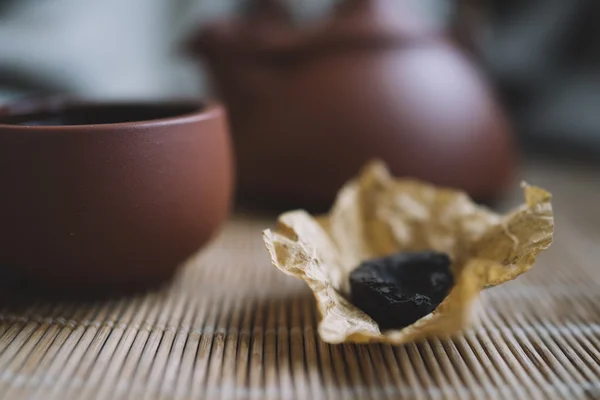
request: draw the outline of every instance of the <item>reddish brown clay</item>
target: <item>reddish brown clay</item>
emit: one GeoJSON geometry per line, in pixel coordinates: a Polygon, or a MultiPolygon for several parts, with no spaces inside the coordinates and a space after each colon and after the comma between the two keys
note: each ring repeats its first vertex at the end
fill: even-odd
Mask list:
{"type": "Polygon", "coordinates": [[[220,106],[193,101],[163,103],[117,104],[54,101],[45,103],[27,103],[0,109],[0,273],[56,288],[122,290],[156,283],[172,275],[179,265],[209,240],[227,216],[233,184],[233,167],[225,115],[220,106]]]}
{"type": "Polygon", "coordinates": [[[285,207],[323,208],[329,206],[341,185],[356,173],[363,164],[375,157],[385,160],[396,175],[414,177],[465,190],[477,198],[492,198],[500,194],[512,177],[515,153],[508,124],[489,87],[477,68],[434,27],[423,22],[411,11],[397,8],[397,0],[349,0],[327,21],[307,27],[294,27],[271,1],[257,13],[239,20],[220,23],[198,34],[190,43],[191,50],[206,60],[213,73],[217,90],[229,107],[237,156],[239,190],[243,200],[285,207]]]}

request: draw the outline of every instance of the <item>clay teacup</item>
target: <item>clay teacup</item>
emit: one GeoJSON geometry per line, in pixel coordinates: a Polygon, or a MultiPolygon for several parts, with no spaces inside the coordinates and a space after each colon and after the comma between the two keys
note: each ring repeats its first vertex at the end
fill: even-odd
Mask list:
{"type": "Polygon", "coordinates": [[[125,290],[153,285],[170,277],[182,263],[204,245],[215,233],[228,214],[233,189],[233,169],[229,135],[224,111],[220,106],[193,100],[168,102],[112,103],[64,100],[58,101],[25,102],[0,109],[0,274],[24,281],[62,290],[125,290]]]}

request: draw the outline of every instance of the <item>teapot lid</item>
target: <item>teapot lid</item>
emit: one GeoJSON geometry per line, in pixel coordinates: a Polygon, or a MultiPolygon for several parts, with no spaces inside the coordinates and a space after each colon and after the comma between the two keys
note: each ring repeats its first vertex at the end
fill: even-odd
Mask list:
{"type": "Polygon", "coordinates": [[[256,0],[251,2],[254,6],[243,16],[233,20],[218,22],[202,30],[188,45],[192,50],[208,55],[215,52],[244,57],[259,58],[296,59],[319,53],[359,48],[364,49],[398,47],[435,41],[443,36],[442,29],[405,2],[394,0],[347,0],[338,5],[329,16],[313,23],[299,26],[293,23],[290,16],[281,0],[256,0]]]}

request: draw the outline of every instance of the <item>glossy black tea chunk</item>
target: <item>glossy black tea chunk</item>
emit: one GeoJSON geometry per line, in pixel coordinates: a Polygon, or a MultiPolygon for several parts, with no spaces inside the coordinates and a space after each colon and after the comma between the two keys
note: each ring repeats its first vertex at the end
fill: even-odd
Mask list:
{"type": "Polygon", "coordinates": [[[405,327],[413,323],[422,317],[432,312],[447,296],[454,283],[453,276],[450,270],[451,260],[446,254],[429,251],[404,252],[385,257],[364,262],[350,274],[351,302],[379,324],[380,330],[397,329],[405,327]]]}

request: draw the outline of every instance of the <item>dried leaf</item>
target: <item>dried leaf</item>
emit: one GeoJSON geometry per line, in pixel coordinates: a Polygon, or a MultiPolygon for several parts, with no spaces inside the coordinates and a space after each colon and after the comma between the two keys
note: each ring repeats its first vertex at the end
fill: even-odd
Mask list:
{"type": "Polygon", "coordinates": [[[274,265],[283,272],[304,280],[313,292],[320,312],[319,335],[327,343],[356,342],[381,342],[400,344],[433,336],[439,337],[451,335],[473,322],[472,310],[482,289],[514,279],[532,266],[538,253],[551,245],[554,226],[550,194],[542,189],[524,184],[525,203],[506,215],[500,215],[473,203],[467,195],[459,191],[436,187],[419,181],[394,179],[381,162],[373,162],[366,166],[358,178],[347,183],[341,190],[329,215],[315,217],[302,210],[287,212],[279,217],[277,229],[263,231],[264,240],[274,265]],[[430,314],[402,329],[382,332],[372,319],[348,301],[350,272],[363,261],[401,251],[411,251],[433,250],[449,254],[453,261],[452,270],[455,277],[455,285],[446,299],[430,314]]]}

